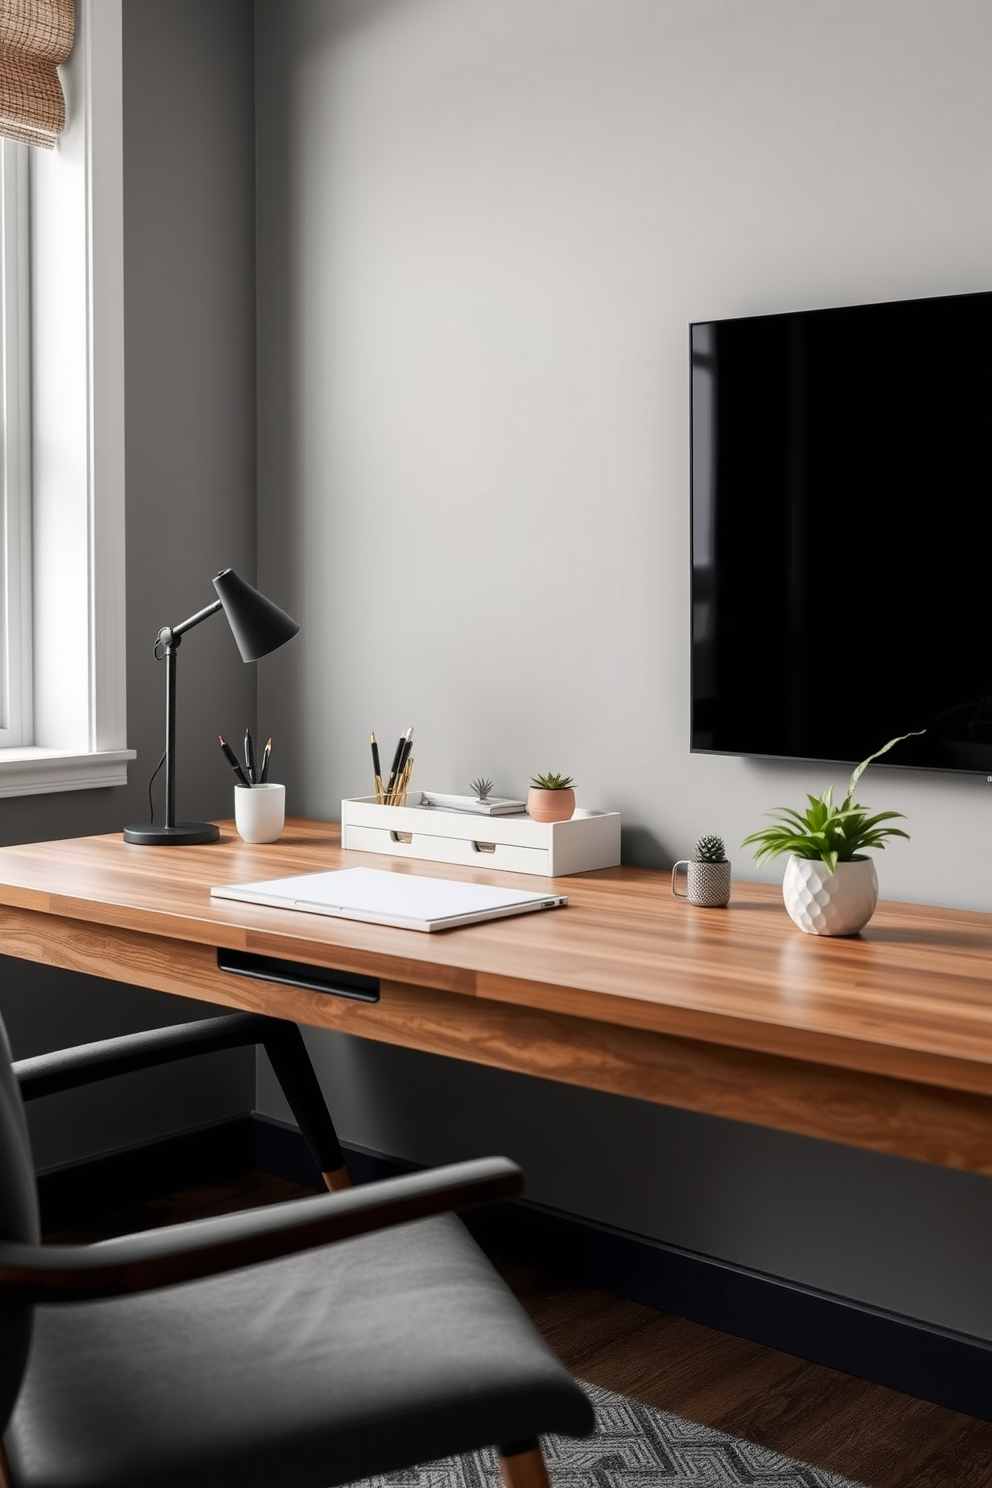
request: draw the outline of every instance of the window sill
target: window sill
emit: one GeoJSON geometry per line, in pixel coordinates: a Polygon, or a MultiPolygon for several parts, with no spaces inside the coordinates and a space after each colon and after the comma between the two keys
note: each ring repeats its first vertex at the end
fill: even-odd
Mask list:
{"type": "Polygon", "coordinates": [[[127,781],[127,762],[137,757],[135,750],[125,749],[85,753],[36,747],[0,749],[0,798],[125,785],[127,781]]]}

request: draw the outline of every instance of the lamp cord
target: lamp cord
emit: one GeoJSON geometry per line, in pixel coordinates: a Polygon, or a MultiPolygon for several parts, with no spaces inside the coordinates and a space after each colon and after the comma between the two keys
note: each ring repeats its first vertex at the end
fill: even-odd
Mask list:
{"type": "Polygon", "coordinates": [[[167,752],[163,752],[160,760],[149,780],[148,787],[148,797],[150,818],[150,824],[154,825],[154,807],[152,793],[152,786],[156,777],[165,761],[167,752]]]}

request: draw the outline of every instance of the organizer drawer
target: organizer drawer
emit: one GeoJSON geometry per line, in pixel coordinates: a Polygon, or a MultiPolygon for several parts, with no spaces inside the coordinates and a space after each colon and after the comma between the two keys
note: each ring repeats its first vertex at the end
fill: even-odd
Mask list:
{"type": "Polygon", "coordinates": [[[404,807],[379,805],[374,798],[347,798],[342,801],[342,847],[405,857],[553,877],[613,866],[620,863],[620,814],[579,808],[567,822],[540,823],[525,814],[497,817],[422,808],[420,792],[415,792],[404,807]]]}
{"type": "Polygon", "coordinates": [[[350,849],[384,853],[396,856],[550,876],[551,872],[550,855],[547,849],[492,842],[483,833],[477,838],[468,839],[444,837],[432,834],[358,826],[348,826],[346,846],[350,849]]]}

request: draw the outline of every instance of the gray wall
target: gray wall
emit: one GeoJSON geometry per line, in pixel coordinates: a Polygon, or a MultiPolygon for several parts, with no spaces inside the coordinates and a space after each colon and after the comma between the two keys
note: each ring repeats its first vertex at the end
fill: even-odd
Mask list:
{"type": "MultiPolygon", "coordinates": [[[[164,746],[164,669],[150,654],[158,627],[179,621],[213,599],[212,574],[228,564],[253,579],[256,554],[255,510],[253,14],[246,0],[123,0],[128,744],[138,751],[126,788],[0,800],[0,841],[7,843],[119,830],[125,822],[147,820],[147,782],[164,746]]],[[[36,1163],[45,1166],[251,1108],[255,1083],[251,1052],[237,1051],[30,1108],[36,1163]]],[[[215,743],[218,730],[236,738],[256,716],[255,668],[244,666],[222,616],[189,635],[179,655],[179,813],[183,817],[213,819],[232,815],[231,776],[215,743]]],[[[0,1002],[17,1057],[70,1043],[206,1014],[202,1005],[0,958],[0,1002]]],[[[163,812],[160,774],[156,812],[163,812]]]]}
{"type": "MultiPolygon", "coordinates": [[[[770,806],[827,784],[832,771],[688,754],[688,320],[990,288],[992,105],[986,79],[992,8],[972,0],[538,0],[258,0],[259,577],[304,623],[298,643],[260,673],[260,717],[279,721],[279,767],[293,810],[336,818],[341,797],[369,789],[368,729],[389,740],[414,723],[418,781],[456,790],[481,770],[515,793],[536,769],[574,772],[583,804],[622,810],[628,858],[660,866],[683,854],[701,830],[739,842],[770,806]]],[[[498,1148],[522,1159],[534,1197],[705,1251],[992,1336],[983,1254],[992,1228],[992,1186],[981,1180],[338,1039],[312,1039],[346,1137],[421,1161],[498,1148]]],[[[880,856],[882,893],[894,898],[988,908],[987,787],[981,780],[907,776],[877,768],[865,779],[867,801],[907,812],[912,839],[880,856]]],[[[810,661],[836,680],[850,662],[825,650],[810,661]]],[[[277,1110],[263,1071],[260,1101],[277,1110]]],[[[760,876],[740,852],[737,873],[760,876]]]]}

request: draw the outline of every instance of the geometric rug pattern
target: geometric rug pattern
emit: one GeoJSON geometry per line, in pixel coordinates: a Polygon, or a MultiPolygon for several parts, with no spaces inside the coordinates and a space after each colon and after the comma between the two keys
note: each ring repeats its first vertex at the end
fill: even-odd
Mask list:
{"type": "MultiPolygon", "coordinates": [[[[596,1434],[581,1440],[550,1436],[541,1439],[552,1488],[863,1488],[851,1480],[781,1455],[768,1449],[691,1422],[591,1384],[580,1382],[593,1404],[596,1416],[596,1434]]],[[[485,1451],[366,1480],[371,1488],[500,1488],[501,1481],[495,1452],[485,1451]]]]}

